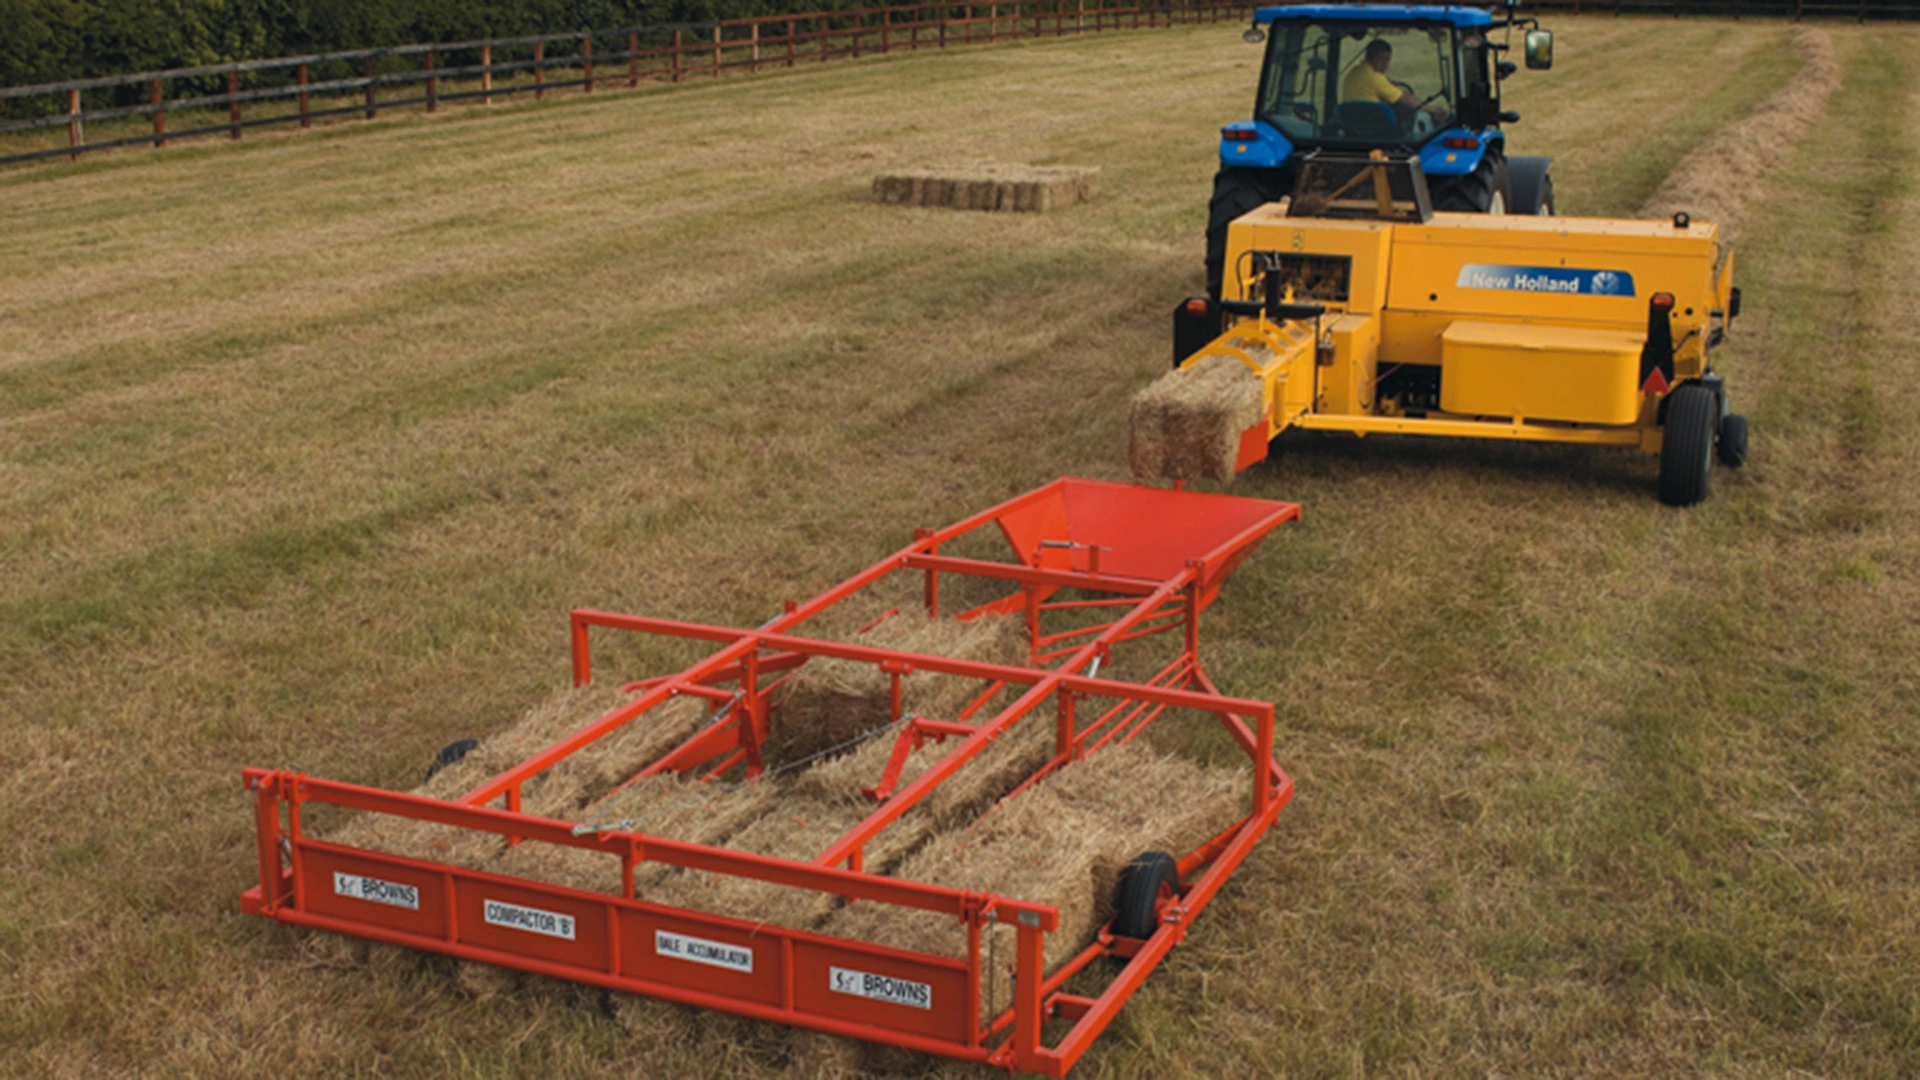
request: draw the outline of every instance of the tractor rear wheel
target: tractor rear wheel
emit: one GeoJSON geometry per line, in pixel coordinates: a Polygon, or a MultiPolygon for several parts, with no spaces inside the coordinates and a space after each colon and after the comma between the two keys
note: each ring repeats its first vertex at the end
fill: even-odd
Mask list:
{"type": "Polygon", "coordinates": [[[1748,422],[1744,415],[1730,413],[1720,419],[1717,448],[1720,462],[1731,468],[1743,467],[1748,451],[1748,422]]]}
{"type": "Polygon", "coordinates": [[[1170,854],[1160,851],[1148,851],[1134,858],[1122,875],[1113,929],[1115,935],[1138,939],[1150,938],[1159,926],[1161,905],[1175,894],[1179,881],[1177,861],[1170,854]]]}
{"type": "Polygon", "coordinates": [[[1715,436],[1719,423],[1718,399],[1710,389],[1696,384],[1686,384],[1677,389],[1668,400],[1662,446],[1659,483],[1660,500],[1667,505],[1683,507],[1699,503],[1709,496],[1715,436]]]}
{"type": "Polygon", "coordinates": [[[1209,205],[1209,218],[1206,236],[1206,267],[1208,296],[1217,302],[1221,297],[1224,278],[1228,227],[1237,218],[1286,194],[1287,180],[1279,171],[1238,168],[1222,168],[1216,174],[1213,193],[1209,205]]]}
{"type": "Polygon", "coordinates": [[[1513,203],[1512,185],[1504,158],[1489,152],[1470,174],[1455,178],[1430,178],[1430,187],[1433,209],[1442,211],[1475,213],[1504,214],[1513,203]]]}

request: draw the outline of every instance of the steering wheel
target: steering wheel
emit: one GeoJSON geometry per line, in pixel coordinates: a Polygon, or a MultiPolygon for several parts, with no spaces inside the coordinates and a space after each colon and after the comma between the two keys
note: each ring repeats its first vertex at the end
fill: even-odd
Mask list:
{"type": "Polygon", "coordinates": [[[1318,117],[1312,105],[1304,102],[1296,102],[1293,106],[1292,112],[1295,117],[1311,124],[1318,124],[1318,117]]]}

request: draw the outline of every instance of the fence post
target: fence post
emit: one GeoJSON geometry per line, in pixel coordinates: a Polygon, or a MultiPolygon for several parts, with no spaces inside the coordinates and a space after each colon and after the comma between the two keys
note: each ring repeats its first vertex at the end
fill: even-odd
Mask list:
{"type": "Polygon", "coordinates": [[[165,134],[165,114],[163,88],[161,79],[154,79],[151,83],[151,102],[156,107],[152,114],[153,131],[155,135],[154,144],[156,148],[164,147],[166,143],[165,134]]]}
{"type": "Polygon", "coordinates": [[[376,115],[375,101],[376,97],[375,83],[373,82],[374,70],[374,58],[370,56],[363,61],[363,73],[366,80],[365,89],[365,118],[372,121],[376,115]]]}
{"type": "Polygon", "coordinates": [[[712,74],[716,79],[720,76],[722,68],[721,54],[722,50],[722,27],[717,23],[713,26],[711,36],[712,74]]]}
{"type": "Polygon", "coordinates": [[[427,112],[432,113],[437,112],[437,78],[432,74],[436,69],[436,51],[430,47],[426,53],[427,70],[429,74],[427,81],[427,112]]]}
{"type": "Polygon", "coordinates": [[[592,56],[592,36],[590,32],[582,35],[583,78],[584,82],[583,92],[592,93],[594,82],[592,56]]]}
{"type": "Polygon", "coordinates": [[[761,58],[760,41],[760,32],[761,22],[757,19],[750,24],[750,72],[757,74],[759,70],[761,58]]]}
{"type": "Polygon", "coordinates": [[[544,73],[545,41],[537,41],[534,46],[534,54],[535,64],[534,71],[536,90],[536,100],[544,100],[544,73]]]}
{"type": "Polygon", "coordinates": [[[997,36],[998,12],[998,3],[989,5],[989,32],[988,39],[990,44],[995,43],[997,36]]]}
{"type": "Polygon", "coordinates": [[[483,69],[481,73],[481,85],[483,105],[490,106],[492,102],[491,88],[492,84],[492,72],[491,45],[482,45],[481,50],[481,64],[483,69]]]}
{"type": "Polygon", "coordinates": [[[674,29],[672,39],[671,82],[677,83],[681,80],[682,60],[682,33],[681,29],[674,29]]]}
{"type": "Polygon", "coordinates": [[[229,70],[227,79],[229,102],[230,138],[238,141],[241,137],[241,109],[237,96],[239,92],[237,71],[229,70]]]}
{"type": "Polygon", "coordinates": [[[69,129],[70,147],[75,148],[70,155],[72,161],[78,161],[80,154],[78,149],[84,142],[84,131],[83,122],[80,118],[81,110],[81,95],[79,89],[69,89],[68,94],[68,112],[70,116],[69,129]]]}
{"type": "Polygon", "coordinates": [[[302,88],[298,96],[299,111],[301,119],[299,124],[304,131],[311,128],[310,110],[310,93],[305,89],[309,84],[309,72],[308,65],[304,63],[298,66],[297,75],[298,85],[302,88]]]}
{"type": "Polygon", "coordinates": [[[634,32],[629,34],[629,88],[638,88],[640,80],[638,34],[634,32]]]}
{"type": "Polygon", "coordinates": [[[796,50],[795,34],[796,24],[794,19],[788,18],[786,22],[787,65],[790,69],[795,66],[796,58],[795,54],[796,50]]]}
{"type": "Polygon", "coordinates": [[[938,48],[945,49],[947,44],[947,33],[952,9],[942,7],[939,27],[938,48]]]}

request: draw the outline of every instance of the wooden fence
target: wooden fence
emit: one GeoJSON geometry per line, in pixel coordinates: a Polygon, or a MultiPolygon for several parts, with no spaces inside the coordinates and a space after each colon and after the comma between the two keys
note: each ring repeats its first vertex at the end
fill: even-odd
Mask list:
{"type": "Polygon", "coordinates": [[[1241,0],[1022,0],[1006,3],[897,6],[330,53],[0,89],[0,100],[41,114],[0,121],[0,135],[66,127],[67,144],[0,154],[0,164],[56,158],[139,144],[160,148],[175,140],[222,134],[237,140],[248,127],[291,124],[306,128],[320,118],[361,116],[372,121],[380,111],[422,106],[433,113],[444,103],[531,93],[537,98],[563,88],[595,89],[666,82],[868,55],[1251,17],[1252,5],[1241,0]],[[85,126],[141,119],[137,133],[88,142],[85,126]],[[186,114],[194,126],[168,131],[168,114],[186,114]],[[380,96],[399,87],[402,96],[380,96]]]}

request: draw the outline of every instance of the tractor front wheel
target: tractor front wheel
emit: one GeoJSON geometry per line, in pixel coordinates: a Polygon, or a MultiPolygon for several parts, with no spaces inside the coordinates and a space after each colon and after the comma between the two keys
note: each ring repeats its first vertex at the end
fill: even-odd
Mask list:
{"type": "Polygon", "coordinates": [[[1694,505],[1709,497],[1715,438],[1720,418],[1717,396],[1710,390],[1697,384],[1686,384],[1677,389],[1667,401],[1659,480],[1659,498],[1666,505],[1681,507],[1694,505]]]}
{"type": "Polygon", "coordinates": [[[1222,296],[1229,224],[1247,212],[1277,200],[1286,192],[1287,180],[1276,171],[1239,168],[1222,168],[1217,172],[1210,204],[1206,240],[1206,268],[1208,296],[1217,302],[1222,296]]]}
{"type": "Polygon", "coordinates": [[[1452,179],[1429,178],[1433,209],[1442,211],[1475,213],[1505,214],[1513,203],[1512,185],[1505,159],[1496,154],[1488,153],[1470,174],[1452,179]]]}
{"type": "Polygon", "coordinates": [[[1179,882],[1178,863],[1170,854],[1160,851],[1148,851],[1134,858],[1122,874],[1113,927],[1114,935],[1138,939],[1150,938],[1159,926],[1161,907],[1176,894],[1179,882]]]}

